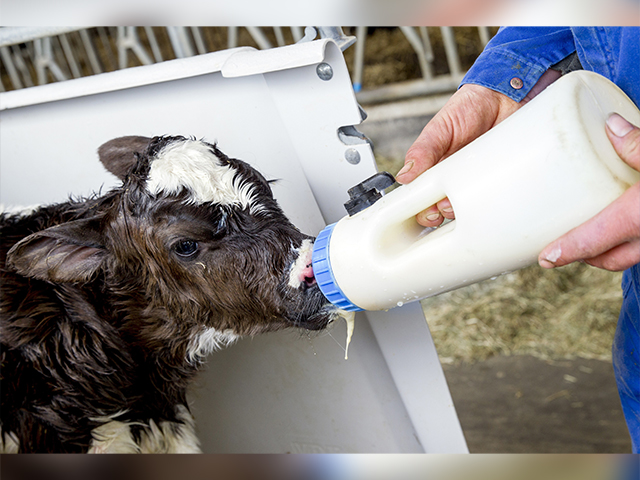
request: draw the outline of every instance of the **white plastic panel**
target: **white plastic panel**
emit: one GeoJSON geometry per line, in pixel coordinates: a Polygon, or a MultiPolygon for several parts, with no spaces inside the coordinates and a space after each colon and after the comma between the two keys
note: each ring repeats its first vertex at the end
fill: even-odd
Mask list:
{"type": "MultiPolygon", "coordinates": [[[[85,195],[117,183],[98,163],[96,151],[101,143],[120,135],[192,135],[216,142],[225,153],[253,164],[269,178],[279,179],[273,190],[284,211],[303,232],[316,235],[327,222],[341,218],[347,189],[376,172],[369,145],[349,145],[360,153],[361,162],[354,166],[344,159],[345,146],[339,141],[336,128],[361,122],[342,55],[333,42],[319,41],[286,48],[284,63],[280,49],[259,52],[245,49],[222,52],[19,91],[0,94],[0,203],[7,205],[64,201],[69,194],[85,195]],[[335,75],[327,82],[315,74],[318,61],[329,62],[335,75]]],[[[359,313],[348,360],[344,360],[345,327],[342,322],[319,334],[289,331],[247,339],[210,357],[207,367],[199,376],[191,397],[203,450],[214,453],[356,452],[467,452],[466,445],[419,303],[387,312],[359,313]]]]}

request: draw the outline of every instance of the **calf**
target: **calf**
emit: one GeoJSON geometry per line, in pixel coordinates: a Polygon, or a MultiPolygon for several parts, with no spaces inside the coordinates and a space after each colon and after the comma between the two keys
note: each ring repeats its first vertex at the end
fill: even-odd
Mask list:
{"type": "Polygon", "coordinates": [[[121,137],[99,147],[100,161],[124,183],[102,196],[41,207],[25,215],[0,215],[0,276],[1,397],[0,449],[7,452],[199,452],[193,421],[186,402],[186,388],[207,354],[244,336],[291,327],[320,330],[333,320],[337,312],[322,296],[310,270],[312,238],[301,234],[287,219],[274,199],[268,182],[246,163],[226,157],[215,145],[181,137],[121,137]]]}

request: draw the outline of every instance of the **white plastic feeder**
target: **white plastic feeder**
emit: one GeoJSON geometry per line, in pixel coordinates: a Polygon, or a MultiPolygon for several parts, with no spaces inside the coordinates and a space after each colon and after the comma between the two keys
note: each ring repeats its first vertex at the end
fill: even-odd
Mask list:
{"type": "MultiPolygon", "coordinates": [[[[362,120],[341,51],[333,41],[325,39],[262,51],[241,48],[0,94],[0,202],[6,206],[66,201],[69,194],[84,195],[116,185],[117,180],[103,170],[95,150],[105,141],[123,135],[190,135],[216,142],[225,153],[255,165],[266,177],[280,179],[273,190],[284,211],[303,232],[314,235],[343,216],[348,189],[376,172],[370,145],[348,136],[346,145],[337,133],[340,127],[358,125],[362,120]]],[[[215,453],[343,452],[348,453],[400,452],[467,452],[467,447],[421,307],[418,303],[384,312],[359,312],[348,361],[343,358],[346,330],[343,323],[310,338],[302,331],[288,331],[251,338],[210,356],[206,370],[201,373],[190,398],[204,452],[215,453]]]]}

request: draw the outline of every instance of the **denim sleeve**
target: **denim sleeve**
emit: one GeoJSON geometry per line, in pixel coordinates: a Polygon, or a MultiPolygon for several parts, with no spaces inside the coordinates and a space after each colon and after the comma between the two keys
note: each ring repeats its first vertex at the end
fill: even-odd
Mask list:
{"type": "Polygon", "coordinates": [[[487,45],[474,64],[462,80],[461,85],[470,83],[484,86],[504,94],[518,102],[524,98],[545,71],[551,66],[573,53],[576,49],[571,29],[567,27],[506,27],[500,29],[487,45]]]}

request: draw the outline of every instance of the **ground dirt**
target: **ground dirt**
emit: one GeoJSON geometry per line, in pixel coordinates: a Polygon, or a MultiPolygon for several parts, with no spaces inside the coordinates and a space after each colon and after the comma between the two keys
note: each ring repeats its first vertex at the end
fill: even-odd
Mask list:
{"type": "Polygon", "coordinates": [[[470,453],[631,453],[631,446],[617,393],[611,362],[587,359],[547,361],[531,356],[507,356],[499,355],[479,362],[444,365],[444,370],[470,453]]]}

